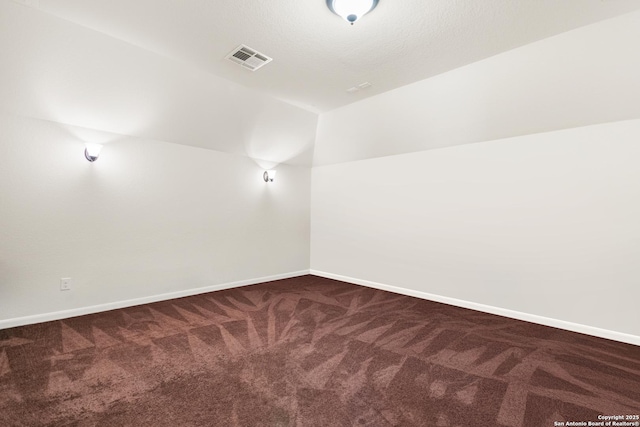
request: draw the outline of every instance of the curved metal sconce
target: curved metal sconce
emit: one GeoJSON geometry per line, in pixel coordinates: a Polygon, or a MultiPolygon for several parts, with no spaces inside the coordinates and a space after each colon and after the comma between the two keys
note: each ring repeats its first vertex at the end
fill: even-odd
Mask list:
{"type": "Polygon", "coordinates": [[[102,150],[102,145],[100,144],[90,143],[86,143],[84,153],[85,157],[89,162],[93,162],[97,160],[100,154],[101,148],[102,150]]]}

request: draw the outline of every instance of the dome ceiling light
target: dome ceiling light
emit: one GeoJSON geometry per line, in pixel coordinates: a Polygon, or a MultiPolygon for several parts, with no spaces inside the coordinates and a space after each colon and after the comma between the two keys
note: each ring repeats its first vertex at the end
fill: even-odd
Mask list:
{"type": "Polygon", "coordinates": [[[352,25],[367,13],[374,9],[378,5],[378,0],[326,0],[327,5],[330,10],[337,15],[340,16],[352,25]]]}

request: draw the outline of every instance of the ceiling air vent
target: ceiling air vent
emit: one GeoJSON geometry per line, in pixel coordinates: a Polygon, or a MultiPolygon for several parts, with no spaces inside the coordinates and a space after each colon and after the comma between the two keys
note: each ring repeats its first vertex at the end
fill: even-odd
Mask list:
{"type": "Polygon", "coordinates": [[[349,88],[346,91],[350,93],[355,93],[361,90],[367,89],[371,87],[373,85],[369,82],[364,82],[362,83],[357,85],[349,88]]]}
{"type": "Polygon", "coordinates": [[[260,68],[266,64],[272,61],[272,59],[244,45],[240,45],[225,57],[226,58],[252,71],[254,71],[260,68]]]}

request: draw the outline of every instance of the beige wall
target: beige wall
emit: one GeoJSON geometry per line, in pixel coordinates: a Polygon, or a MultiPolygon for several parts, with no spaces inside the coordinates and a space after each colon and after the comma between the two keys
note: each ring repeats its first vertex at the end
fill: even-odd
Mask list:
{"type": "Polygon", "coordinates": [[[552,325],[573,328],[567,322],[640,336],[640,311],[636,308],[640,295],[640,151],[640,119],[421,152],[313,168],[312,176],[311,269],[355,279],[360,279],[476,304],[489,306],[562,321],[552,325]]]}
{"type": "Polygon", "coordinates": [[[280,165],[276,182],[266,184],[262,178],[263,169],[246,157],[169,143],[109,135],[100,157],[94,164],[85,160],[83,138],[95,137],[97,133],[40,120],[0,114],[0,321],[134,299],[305,270],[309,268],[309,168],[280,165]],[[58,289],[61,277],[73,277],[73,290],[64,293],[58,289]]]}

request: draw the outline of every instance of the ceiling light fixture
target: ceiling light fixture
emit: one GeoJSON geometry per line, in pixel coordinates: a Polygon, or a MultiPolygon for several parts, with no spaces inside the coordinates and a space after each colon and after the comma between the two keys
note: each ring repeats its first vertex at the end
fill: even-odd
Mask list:
{"type": "Polygon", "coordinates": [[[375,8],[378,4],[378,0],[326,0],[327,5],[330,10],[337,15],[343,18],[352,25],[363,16],[375,8]]]}
{"type": "Polygon", "coordinates": [[[263,178],[265,182],[273,182],[274,179],[276,174],[276,170],[268,170],[263,173],[263,178]]]}

